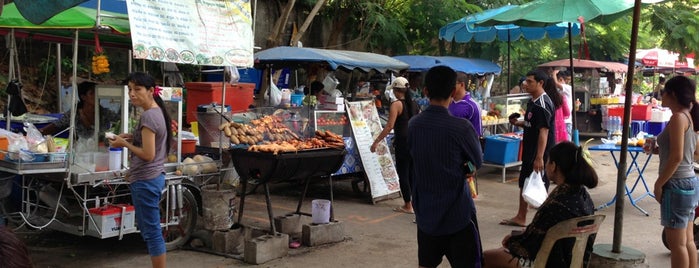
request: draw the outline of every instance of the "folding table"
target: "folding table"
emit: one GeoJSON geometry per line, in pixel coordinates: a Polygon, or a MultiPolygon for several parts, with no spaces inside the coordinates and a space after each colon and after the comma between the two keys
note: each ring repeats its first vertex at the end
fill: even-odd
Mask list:
{"type": "MultiPolygon", "coordinates": [[[[636,204],[641,199],[648,196],[655,198],[652,192],[649,188],[644,178],[643,174],[653,154],[648,154],[641,168],[637,162],[639,154],[643,152],[643,147],[628,146],[628,152],[631,157],[631,161],[626,171],[626,176],[627,178],[633,169],[639,174],[630,190],[627,184],[625,188],[626,195],[629,199],[631,204],[647,216],[650,214],[636,204]],[[640,181],[642,183],[645,190],[640,196],[633,198],[632,194],[635,190],[640,181]]],[[[605,144],[588,147],[589,151],[609,151],[617,168],[619,167],[617,158],[614,152],[621,152],[621,146],[605,144]]],[[[596,208],[598,210],[611,206],[617,200],[615,195],[610,201],[596,208]]]]}

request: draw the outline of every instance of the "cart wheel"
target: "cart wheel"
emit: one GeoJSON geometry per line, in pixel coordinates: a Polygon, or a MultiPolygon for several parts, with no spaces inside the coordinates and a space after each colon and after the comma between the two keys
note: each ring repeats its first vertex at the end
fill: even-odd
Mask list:
{"type": "Polygon", "coordinates": [[[196,200],[191,192],[183,186],[182,190],[183,198],[183,203],[182,214],[177,214],[180,212],[175,209],[175,213],[170,215],[170,219],[165,219],[167,203],[166,197],[164,194],[160,202],[161,223],[177,222],[177,224],[168,224],[167,228],[163,227],[162,231],[165,240],[166,250],[173,250],[179,248],[189,241],[190,237],[195,229],[198,212],[198,208],[196,200]]]}

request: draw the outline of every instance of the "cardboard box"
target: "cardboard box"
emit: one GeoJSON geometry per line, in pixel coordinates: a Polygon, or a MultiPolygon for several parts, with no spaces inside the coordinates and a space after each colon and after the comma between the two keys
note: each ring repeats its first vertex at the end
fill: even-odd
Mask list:
{"type": "Polygon", "coordinates": [[[106,205],[101,207],[89,209],[89,212],[95,222],[94,223],[88,219],[89,226],[88,230],[101,232],[101,237],[109,237],[118,236],[120,227],[123,227],[123,233],[127,233],[135,231],[135,210],[132,205],[122,204],[118,204],[114,205],[106,205]],[[126,208],[125,209],[122,217],[122,207],[126,208]]]}

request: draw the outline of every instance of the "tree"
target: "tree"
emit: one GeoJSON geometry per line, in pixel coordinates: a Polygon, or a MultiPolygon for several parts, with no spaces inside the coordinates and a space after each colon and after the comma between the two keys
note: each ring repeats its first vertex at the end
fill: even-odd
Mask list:
{"type": "Polygon", "coordinates": [[[689,53],[696,53],[699,46],[699,0],[685,0],[683,1],[667,1],[663,3],[650,6],[644,13],[651,25],[650,30],[657,35],[661,37],[657,45],[663,48],[680,53],[683,56],[689,53]]]}

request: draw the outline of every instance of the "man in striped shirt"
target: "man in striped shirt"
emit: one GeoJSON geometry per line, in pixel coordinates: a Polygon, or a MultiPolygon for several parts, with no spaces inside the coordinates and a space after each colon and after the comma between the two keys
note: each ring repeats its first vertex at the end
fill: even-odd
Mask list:
{"type": "Polygon", "coordinates": [[[413,158],[415,175],[411,183],[413,207],[416,215],[419,265],[423,267],[437,267],[445,254],[452,267],[480,267],[482,251],[479,238],[475,207],[466,178],[482,165],[482,152],[476,131],[468,120],[452,116],[447,109],[454,93],[456,81],[456,74],[451,68],[444,66],[430,68],[425,77],[425,92],[430,100],[430,106],[410,120],[408,128],[408,144],[410,153],[413,158]]]}

